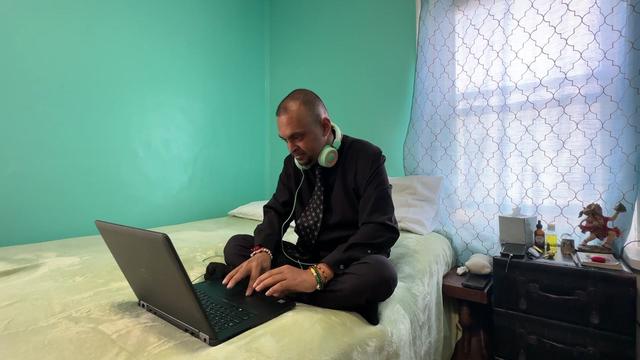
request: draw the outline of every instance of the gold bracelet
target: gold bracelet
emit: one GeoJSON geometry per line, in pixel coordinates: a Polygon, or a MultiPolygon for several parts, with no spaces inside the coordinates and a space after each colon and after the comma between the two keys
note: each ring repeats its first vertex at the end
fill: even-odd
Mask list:
{"type": "Polygon", "coordinates": [[[319,272],[319,271],[315,265],[313,265],[308,268],[310,270],[314,277],[316,281],[316,290],[322,290],[324,287],[324,283],[319,272]]]}

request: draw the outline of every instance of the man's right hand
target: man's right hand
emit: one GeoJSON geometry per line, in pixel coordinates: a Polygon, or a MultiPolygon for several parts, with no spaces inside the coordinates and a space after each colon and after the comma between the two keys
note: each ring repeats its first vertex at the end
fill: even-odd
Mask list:
{"type": "Polygon", "coordinates": [[[228,287],[226,288],[232,288],[240,281],[246,277],[250,276],[248,287],[245,293],[246,297],[252,294],[254,290],[253,285],[257,278],[271,268],[271,257],[265,252],[260,252],[255,255],[238,266],[234,269],[223,279],[222,283],[228,287]]]}

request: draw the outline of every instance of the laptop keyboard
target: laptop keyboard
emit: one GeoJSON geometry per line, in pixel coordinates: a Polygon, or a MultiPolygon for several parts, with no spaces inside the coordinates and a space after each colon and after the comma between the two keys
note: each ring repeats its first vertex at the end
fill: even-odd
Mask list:
{"type": "Polygon", "coordinates": [[[210,323],[215,331],[220,331],[234,326],[250,319],[255,316],[255,314],[244,308],[230,302],[225,301],[221,299],[212,298],[206,294],[203,290],[196,288],[195,290],[203,306],[210,323]]]}

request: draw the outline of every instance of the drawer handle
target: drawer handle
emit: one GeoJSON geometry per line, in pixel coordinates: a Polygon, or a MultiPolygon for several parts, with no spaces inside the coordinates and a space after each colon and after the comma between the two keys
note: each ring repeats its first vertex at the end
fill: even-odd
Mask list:
{"type": "Polygon", "coordinates": [[[574,295],[570,296],[564,295],[558,295],[547,292],[540,290],[540,285],[532,283],[528,285],[528,290],[532,293],[546,297],[550,299],[557,300],[577,300],[586,301],[587,297],[585,292],[580,290],[574,291],[574,295]]]}
{"type": "MultiPolygon", "coordinates": [[[[587,292],[580,290],[576,290],[572,296],[554,294],[540,290],[540,286],[535,283],[531,283],[527,285],[527,289],[531,294],[545,297],[549,300],[564,301],[571,301],[578,300],[586,303],[588,298],[594,298],[594,290],[589,288],[589,296],[587,296],[587,292]]],[[[589,322],[593,325],[598,325],[600,322],[599,312],[595,309],[592,309],[589,318],[589,322]]],[[[527,306],[527,302],[525,297],[521,297],[518,305],[521,310],[526,310],[527,306]]]]}
{"type": "Polygon", "coordinates": [[[538,341],[539,342],[548,346],[554,347],[558,349],[573,353],[574,355],[587,356],[587,358],[593,358],[596,353],[595,349],[591,347],[586,348],[577,346],[569,346],[552,341],[551,340],[533,335],[529,335],[527,338],[527,343],[531,345],[538,345],[538,341]]]}

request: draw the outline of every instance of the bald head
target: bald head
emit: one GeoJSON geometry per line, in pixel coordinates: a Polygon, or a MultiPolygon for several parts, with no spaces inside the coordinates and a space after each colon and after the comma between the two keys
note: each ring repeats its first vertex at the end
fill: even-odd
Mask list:
{"type": "Polygon", "coordinates": [[[310,116],[314,120],[320,122],[323,117],[328,117],[327,109],[319,96],[312,91],[307,89],[296,89],[287,95],[280,103],[277,108],[276,113],[277,117],[288,114],[293,111],[298,111],[304,109],[310,116]]]}

